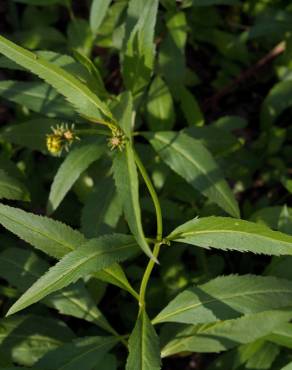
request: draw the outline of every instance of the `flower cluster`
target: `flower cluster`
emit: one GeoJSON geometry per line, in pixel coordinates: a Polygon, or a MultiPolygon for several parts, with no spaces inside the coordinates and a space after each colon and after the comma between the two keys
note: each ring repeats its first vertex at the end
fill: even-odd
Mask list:
{"type": "Polygon", "coordinates": [[[124,150],[127,139],[124,133],[120,128],[116,127],[112,129],[112,135],[108,140],[108,144],[111,150],[119,149],[117,150],[122,151],[124,150]]]}
{"type": "Polygon", "coordinates": [[[68,151],[70,147],[75,140],[80,140],[78,136],[76,134],[74,130],[74,124],[72,124],[70,128],[68,124],[61,124],[51,128],[52,129],[52,133],[47,135],[46,138],[46,143],[48,151],[52,154],[56,156],[62,155],[61,154],[63,150],[64,150],[68,151]]]}

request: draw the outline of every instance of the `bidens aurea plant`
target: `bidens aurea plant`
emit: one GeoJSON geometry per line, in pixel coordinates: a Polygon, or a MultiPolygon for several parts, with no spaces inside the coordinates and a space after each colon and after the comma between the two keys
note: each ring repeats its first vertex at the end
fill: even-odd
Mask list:
{"type": "MultiPolygon", "coordinates": [[[[48,156],[45,167],[46,179],[51,175],[53,166],[60,165],[53,179],[47,199],[47,216],[41,216],[29,211],[4,203],[0,205],[0,224],[18,237],[17,242],[7,233],[7,242],[0,254],[0,277],[10,285],[0,283],[0,292],[5,298],[2,308],[7,316],[0,321],[0,367],[7,369],[23,366],[35,369],[98,370],[155,370],[172,368],[172,364],[190,357],[194,353],[224,353],[205,362],[200,369],[292,369],[291,354],[284,348],[291,348],[292,288],[291,261],[290,257],[275,257],[271,262],[263,256],[291,256],[292,252],[291,219],[287,206],[278,212],[279,223],[270,225],[241,219],[239,207],[234,192],[247,185],[241,175],[234,171],[240,180],[231,188],[217,162],[217,152],[221,166],[229,155],[233,166],[240,156],[243,143],[225,128],[234,120],[225,121],[210,127],[204,125],[203,115],[185,80],[197,78],[187,69],[184,50],[188,33],[186,12],[190,11],[189,28],[203,7],[208,15],[208,22],[219,16],[216,9],[200,1],[173,2],[136,0],[112,2],[93,0],[90,14],[91,38],[73,50],[73,57],[58,52],[30,51],[0,35],[1,64],[8,69],[26,69],[44,82],[1,81],[6,85],[6,98],[21,104],[37,114],[31,120],[6,127],[0,136],[8,142],[39,151],[48,156]],[[119,15],[123,21],[115,27],[115,44],[119,54],[123,85],[118,94],[109,93],[95,62],[89,58],[103,21],[119,22],[113,14],[119,15]],[[187,119],[190,126],[175,130],[174,100],[180,106],[177,120],[187,119]],[[255,274],[253,258],[248,252],[261,255],[262,275],[255,274]],[[42,97],[42,105],[31,99],[23,100],[29,90],[42,97]],[[246,255],[245,265],[237,256],[235,265],[231,259],[238,251],[246,255]],[[80,231],[76,221],[82,207],[80,231]],[[231,268],[224,266],[225,255],[231,268]]],[[[30,197],[19,173],[0,158],[0,195],[3,200],[29,201],[30,197]]],[[[226,47],[227,39],[232,46],[231,36],[216,28],[212,32],[217,47],[224,38],[221,53],[228,59],[232,50],[226,47]]],[[[282,109],[273,101],[264,103],[263,116],[272,122],[270,104],[279,115],[282,109]]],[[[81,32],[85,21],[73,17],[70,32],[74,34],[74,26],[81,32]]],[[[35,205],[42,201],[35,190],[31,202],[35,205]]],[[[210,30],[195,29],[203,40],[210,30]]],[[[269,208],[269,217],[262,215],[262,220],[276,219],[269,208]]],[[[242,44],[236,58],[241,58],[246,50],[242,44]]],[[[241,123],[234,117],[235,125],[242,129],[241,123]]]]}

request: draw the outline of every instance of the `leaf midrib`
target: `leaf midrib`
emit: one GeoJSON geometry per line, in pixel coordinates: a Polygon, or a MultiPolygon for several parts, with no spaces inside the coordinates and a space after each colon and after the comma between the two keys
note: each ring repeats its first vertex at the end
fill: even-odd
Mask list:
{"type": "MultiPolygon", "coordinates": [[[[62,246],[70,249],[70,251],[74,251],[76,248],[69,244],[66,244],[56,239],[55,239],[48,235],[39,231],[40,230],[35,229],[32,227],[15,219],[12,217],[5,215],[0,211],[0,216],[1,216],[8,219],[9,220],[36,233],[43,237],[45,237],[50,240],[59,244],[62,246]]],[[[24,238],[23,240],[25,240],[24,238]]]]}
{"type": "Polygon", "coordinates": [[[251,296],[255,294],[259,295],[260,294],[269,294],[290,293],[292,296],[292,291],[287,289],[288,290],[284,289],[278,290],[273,289],[271,290],[261,290],[253,291],[249,293],[245,294],[237,294],[222,296],[220,298],[216,299],[215,298],[194,304],[188,306],[177,310],[167,314],[159,318],[159,316],[158,315],[159,320],[154,319],[152,322],[154,325],[158,323],[162,322],[168,317],[174,316],[181,313],[191,309],[196,308],[200,306],[214,302],[219,302],[222,300],[227,300],[239,297],[247,297],[251,296]]]}
{"type": "Polygon", "coordinates": [[[269,240],[270,241],[282,243],[286,244],[291,247],[292,247],[292,242],[284,241],[280,239],[275,239],[266,235],[263,235],[256,232],[253,233],[240,230],[237,230],[217,229],[215,230],[205,230],[197,231],[183,232],[176,234],[170,238],[171,240],[178,239],[182,239],[186,237],[187,236],[191,236],[213,233],[223,234],[226,233],[226,234],[230,233],[243,234],[248,235],[252,237],[258,237],[269,240]]]}
{"type": "MultiPolygon", "coordinates": [[[[72,270],[76,270],[80,268],[82,265],[87,263],[91,260],[95,258],[104,254],[111,254],[116,252],[120,250],[126,249],[136,245],[136,244],[137,243],[133,242],[122,246],[110,251],[109,250],[101,251],[103,252],[97,251],[100,253],[95,253],[89,257],[88,256],[82,259],[76,264],[72,267],[71,265],[70,271],[67,271],[59,275],[58,279],[57,279],[53,281],[45,287],[42,291],[37,294],[34,295],[34,299],[39,297],[40,293],[43,293],[49,291],[50,292],[50,288],[53,286],[58,284],[64,277],[72,272],[72,270]]],[[[19,308],[16,310],[19,311],[24,305],[26,308],[26,302],[28,298],[22,302],[20,297],[20,299],[15,303],[19,302],[19,308]]],[[[25,294],[28,293],[32,294],[31,293],[30,288],[25,294]]],[[[43,298],[49,294],[51,293],[47,293],[43,297],[43,298]]],[[[12,308],[15,306],[13,304],[12,308]]],[[[30,296],[29,299],[31,299],[30,296]]]]}

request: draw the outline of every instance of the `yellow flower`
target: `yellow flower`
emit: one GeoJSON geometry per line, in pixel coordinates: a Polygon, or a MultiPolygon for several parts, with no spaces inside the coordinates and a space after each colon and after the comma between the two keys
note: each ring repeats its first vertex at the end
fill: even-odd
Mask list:
{"type": "Polygon", "coordinates": [[[48,151],[54,155],[58,155],[61,154],[63,147],[63,140],[61,136],[57,134],[53,133],[54,134],[48,134],[46,139],[46,143],[48,151]]]}

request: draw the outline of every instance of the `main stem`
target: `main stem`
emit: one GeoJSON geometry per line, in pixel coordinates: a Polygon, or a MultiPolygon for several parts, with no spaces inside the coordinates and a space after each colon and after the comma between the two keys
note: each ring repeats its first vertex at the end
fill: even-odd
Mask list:
{"type": "MultiPolygon", "coordinates": [[[[150,178],[144,166],[137,153],[138,152],[134,152],[135,154],[135,161],[147,187],[153,202],[155,209],[156,213],[157,225],[157,236],[155,245],[153,251],[153,255],[156,260],[159,254],[162,239],[163,227],[162,218],[162,214],[159,200],[157,194],[150,178]]],[[[150,259],[147,266],[143,276],[140,288],[139,296],[139,300],[140,312],[145,306],[145,296],[148,283],[153,269],[155,265],[155,261],[152,259],[150,259]]]]}

